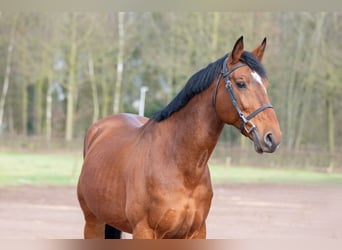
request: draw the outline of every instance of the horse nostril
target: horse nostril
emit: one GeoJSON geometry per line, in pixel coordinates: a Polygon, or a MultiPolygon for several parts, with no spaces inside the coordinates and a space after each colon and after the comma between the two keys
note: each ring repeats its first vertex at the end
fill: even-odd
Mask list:
{"type": "Polygon", "coordinates": [[[273,149],[275,146],[275,144],[273,136],[271,132],[269,132],[265,134],[264,139],[265,144],[266,144],[269,149],[273,149]]]}

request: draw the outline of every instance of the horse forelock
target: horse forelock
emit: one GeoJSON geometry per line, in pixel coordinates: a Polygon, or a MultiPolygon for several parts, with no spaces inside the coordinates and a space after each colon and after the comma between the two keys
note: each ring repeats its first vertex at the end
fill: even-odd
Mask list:
{"type": "Polygon", "coordinates": [[[255,57],[253,53],[246,51],[244,51],[241,56],[240,61],[246,64],[251,69],[257,73],[260,77],[265,78],[266,76],[266,72],[264,67],[259,60],[255,57]]]}

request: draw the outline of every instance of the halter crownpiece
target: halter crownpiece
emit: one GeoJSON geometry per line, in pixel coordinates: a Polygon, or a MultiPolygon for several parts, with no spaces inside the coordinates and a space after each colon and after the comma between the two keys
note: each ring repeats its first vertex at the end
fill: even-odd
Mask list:
{"type": "Polygon", "coordinates": [[[229,78],[229,76],[232,72],[241,67],[246,66],[248,67],[248,65],[244,63],[240,63],[236,65],[229,70],[228,71],[227,65],[228,55],[223,64],[223,67],[219,77],[216,84],[214,93],[213,102],[214,106],[216,103],[216,96],[217,92],[218,84],[220,81],[222,75],[224,79],[226,84],[225,85],[227,91],[231,99],[233,105],[239,116],[242,123],[240,129],[242,133],[244,128],[248,135],[249,134],[254,131],[256,127],[251,121],[251,119],[267,108],[272,108],[274,107],[270,104],[266,104],[262,106],[250,114],[246,117],[239,107],[238,104],[236,97],[233,90],[232,84],[229,78]]]}

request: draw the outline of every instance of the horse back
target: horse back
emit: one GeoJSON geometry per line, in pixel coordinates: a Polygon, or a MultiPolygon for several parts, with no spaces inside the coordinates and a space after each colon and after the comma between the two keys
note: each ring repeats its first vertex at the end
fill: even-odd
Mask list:
{"type": "Polygon", "coordinates": [[[144,125],[149,119],[148,118],[132,114],[118,114],[116,115],[109,116],[98,121],[91,125],[88,130],[84,139],[83,157],[84,159],[89,149],[96,144],[107,141],[107,137],[109,139],[118,135],[124,138],[126,134],[130,135],[137,132],[137,129],[144,125]]]}

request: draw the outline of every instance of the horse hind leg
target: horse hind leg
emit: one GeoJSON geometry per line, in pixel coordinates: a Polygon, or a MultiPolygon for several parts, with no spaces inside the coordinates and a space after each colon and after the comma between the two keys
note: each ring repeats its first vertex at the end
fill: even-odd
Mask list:
{"type": "Polygon", "coordinates": [[[96,216],[95,215],[88,211],[83,210],[84,212],[85,217],[84,236],[85,239],[104,239],[105,232],[104,227],[105,229],[105,223],[98,220],[96,216]]]}
{"type": "Polygon", "coordinates": [[[87,239],[104,239],[105,223],[99,220],[98,219],[90,210],[86,204],[80,193],[78,193],[78,197],[81,209],[82,209],[84,216],[85,221],[84,232],[84,238],[87,239]]]}
{"type": "Polygon", "coordinates": [[[105,226],[105,239],[121,239],[121,231],[107,224],[105,226]]]}
{"type": "Polygon", "coordinates": [[[103,222],[98,220],[96,216],[90,212],[87,208],[85,209],[82,207],[85,216],[84,236],[85,239],[121,239],[121,231],[103,222]]]}
{"type": "Polygon", "coordinates": [[[100,223],[95,221],[87,220],[85,224],[84,231],[84,238],[87,239],[104,239],[104,223],[100,223]]]}

